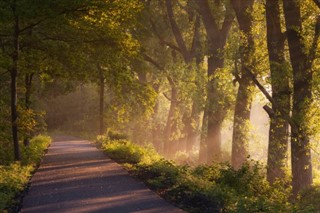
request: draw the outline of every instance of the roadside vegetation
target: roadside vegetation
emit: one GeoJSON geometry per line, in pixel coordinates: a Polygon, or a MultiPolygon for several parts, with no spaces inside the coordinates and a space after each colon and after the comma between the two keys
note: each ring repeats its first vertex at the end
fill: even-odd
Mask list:
{"type": "Polygon", "coordinates": [[[150,146],[140,146],[132,143],[120,135],[111,134],[111,137],[98,136],[97,143],[109,157],[121,164],[133,175],[137,177],[153,190],[172,203],[188,212],[320,212],[320,207],[319,203],[320,187],[315,186],[308,190],[301,193],[295,203],[289,202],[291,189],[288,182],[276,182],[271,186],[265,178],[265,169],[259,162],[251,160],[242,165],[240,169],[236,170],[228,163],[223,163],[208,165],[191,166],[185,165],[179,165],[172,161],[168,160],[161,156],[150,146]]]}
{"type": "Polygon", "coordinates": [[[39,135],[31,139],[28,147],[22,146],[21,154],[22,158],[20,162],[13,161],[13,153],[1,146],[0,152],[0,212],[17,212],[19,208],[21,194],[25,189],[33,173],[39,164],[44,153],[47,148],[51,142],[51,137],[43,135],[39,135]]]}

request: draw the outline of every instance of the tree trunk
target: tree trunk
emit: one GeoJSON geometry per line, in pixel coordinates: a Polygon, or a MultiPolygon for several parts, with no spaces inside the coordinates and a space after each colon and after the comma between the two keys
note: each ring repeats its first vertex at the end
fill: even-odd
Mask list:
{"type": "Polygon", "coordinates": [[[312,74],[310,60],[306,52],[306,48],[301,34],[302,29],[302,25],[299,2],[290,0],[284,0],[284,10],[286,25],[290,57],[293,71],[293,95],[292,118],[298,128],[291,128],[291,144],[292,178],[293,195],[296,196],[302,190],[311,186],[312,182],[312,167],[310,145],[310,136],[308,132],[308,121],[307,114],[311,104],[312,92],[312,74]]]}
{"type": "MultiPolygon", "coordinates": [[[[201,60],[201,56],[200,27],[200,17],[196,15],[194,26],[194,31],[192,43],[190,50],[188,50],[186,43],[183,37],[180,29],[177,23],[174,18],[174,14],[173,9],[172,0],[166,0],[166,5],[169,22],[176,42],[178,46],[185,63],[187,65],[190,72],[192,71],[192,59],[195,58],[198,66],[201,60]]],[[[186,114],[183,117],[185,127],[184,130],[184,138],[180,140],[180,149],[190,152],[192,148],[196,141],[197,133],[197,126],[195,126],[195,122],[199,121],[199,110],[195,111],[195,107],[196,103],[193,103],[191,111],[192,112],[190,116],[186,114]]],[[[190,13],[189,11],[189,15],[192,16],[190,13]]]]}
{"type": "Polygon", "coordinates": [[[253,84],[249,75],[243,75],[240,81],[239,86],[238,92],[236,100],[234,116],[233,130],[232,147],[231,163],[233,168],[237,169],[241,168],[242,164],[246,161],[249,154],[248,150],[249,148],[249,139],[250,121],[250,117],[253,89],[253,84]]]}
{"type": "Polygon", "coordinates": [[[187,123],[187,129],[186,148],[186,152],[191,152],[193,147],[196,143],[198,134],[199,122],[200,118],[199,114],[199,110],[197,108],[197,103],[193,103],[192,108],[190,119],[187,120],[189,120],[187,123]]]}
{"type": "Polygon", "coordinates": [[[163,148],[161,142],[160,133],[160,129],[156,121],[157,119],[156,115],[157,116],[159,109],[159,104],[158,99],[154,107],[152,127],[152,143],[156,150],[160,153],[161,153],[163,152],[163,148]]]}
{"type": "MultiPolygon", "coordinates": [[[[289,117],[290,115],[290,97],[289,74],[286,68],[286,61],[284,55],[284,43],[285,41],[284,36],[281,30],[280,11],[279,0],[266,0],[267,40],[271,75],[272,97],[289,117]]],[[[288,122],[282,118],[281,113],[277,110],[275,106],[272,106],[272,113],[268,112],[270,119],[269,139],[268,150],[267,175],[267,180],[271,183],[278,179],[285,179],[285,172],[287,165],[288,139],[288,122]]]]}
{"type": "Polygon", "coordinates": [[[207,98],[208,96],[207,105],[207,110],[208,120],[206,145],[207,151],[207,163],[210,163],[214,160],[219,162],[221,151],[221,126],[223,121],[225,117],[225,107],[221,99],[223,96],[217,87],[219,79],[215,75],[218,70],[224,66],[224,60],[223,53],[225,48],[226,42],[227,37],[231,26],[234,19],[233,13],[229,6],[230,5],[225,5],[226,10],[224,19],[222,25],[221,30],[218,23],[222,20],[216,20],[216,17],[212,15],[209,4],[207,0],[198,0],[196,2],[206,30],[209,56],[208,57],[208,77],[207,98]]]}
{"type": "MultiPolygon", "coordinates": [[[[198,104],[199,99],[197,97],[193,97],[193,103],[192,105],[190,121],[188,125],[187,134],[186,147],[186,151],[188,152],[192,151],[193,146],[197,143],[197,138],[199,135],[200,122],[200,118],[201,108],[199,102],[198,104]]],[[[196,64],[196,68],[197,70],[196,75],[201,75],[200,70],[201,70],[200,66],[201,60],[202,62],[203,57],[201,49],[201,42],[200,25],[201,27],[200,18],[198,14],[196,17],[195,24],[193,40],[191,51],[191,55],[194,56],[196,64]]],[[[200,86],[197,80],[196,82],[196,86],[200,88],[200,86]]],[[[196,96],[198,95],[197,93],[196,96]]]]}
{"type": "Polygon", "coordinates": [[[218,90],[217,86],[218,82],[217,78],[213,77],[215,73],[218,69],[223,67],[223,63],[224,61],[222,57],[216,58],[216,54],[208,59],[208,75],[209,79],[208,86],[208,110],[207,108],[208,122],[206,143],[207,149],[207,157],[206,161],[209,165],[214,161],[219,162],[221,155],[221,131],[222,123],[225,117],[225,110],[223,104],[219,100],[222,96],[221,91],[218,90]]]}
{"type": "Polygon", "coordinates": [[[173,131],[175,120],[175,114],[177,110],[178,105],[177,102],[178,91],[175,85],[170,80],[171,89],[170,106],[167,121],[166,126],[164,130],[164,154],[169,157],[171,157],[173,156],[172,149],[172,142],[173,142],[171,138],[173,131]]]}
{"type": "Polygon", "coordinates": [[[11,70],[11,113],[12,133],[14,149],[14,156],[15,160],[19,161],[21,159],[20,154],[20,150],[18,136],[18,131],[17,120],[18,116],[17,109],[17,81],[18,71],[19,49],[19,20],[17,16],[16,15],[16,5],[13,5],[12,8],[13,13],[15,17],[14,28],[14,32],[13,36],[14,40],[14,51],[12,55],[12,60],[13,66],[11,70]]]}
{"type": "Polygon", "coordinates": [[[208,116],[207,104],[206,103],[204,110],[202,122],[201,129],[200,141],[199,154],[199,163],[201,164],[206,163],[207,156],[206,149],[207,151],[206,137],[207,139],[208,116]]]}
{"type": "Polygon", "coordinates": [[[254,42],[252,31],[253,18],[252,16],[254,0],[248,0],[244,2],[239,0],[232,0],[232,4],[238,21],[240,30],[244,35],[240,42],[239,50],[241,61],[241,77],[237,76],[238,81],[239,85],[235,108],[233,130],[232,151],[231,164],[235,169],[239,169],[246,160],[248,156],[249,130],[250,116],[252,100],[254,85],[251,79],[250,72],[253,66],[254,42]]]}
{"type": "Polygon", "coordinates": [[[105,83],[105,79],[104,77],[102,68],[99,66],[98,65],[99,73],[99,81],[100,79],[99,85],[100,89],[99,87],[99,134],[102,135],[105,133],[104,118],[104,101],[105,83]]]}
{"type": "MultiPolygon", "coordinates": [[[[25,77],[25,106],[26,110],[29,110],[31,106],[31,94],[32,82],[34,73],[30,73],[32,74],[26,74],[25,77]]],[[[25,146],[29,146],[31,134],[32,133],[26,132],[24,137],[24,141],[23,142],[25,146]]]]}

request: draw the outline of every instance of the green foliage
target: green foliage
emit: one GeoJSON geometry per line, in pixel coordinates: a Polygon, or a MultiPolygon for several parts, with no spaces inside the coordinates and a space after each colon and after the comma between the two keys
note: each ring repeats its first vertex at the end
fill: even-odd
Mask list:
{"type": "Polygon", "coordinates": [[[313,212],[320,212],[320,186],[318,185],[319,186],[314,186],[309,189],[303,191],[300,195],[298,199],[296,210],[296,212],[302,213],[313,212]]]}
{"type": "Polygon", "coordinates": [[[51,143],[51,139],[49,136],[43,135],[38,135],[30,140],[30,142],[29,146],[22,146],[22,153],[21,151],[22,157],[22,165],[31,165],[35,166],[39,164],[44,152],[50,144],[51,143]]]}
{"type": "Polygon", "coordinates": [[[13,198],[17,195],[16,194],[23,190],[29,180],[32,170],[33,172],[33,167],[29,165],[25,166],[20,165],[22,164],[16,163],[12,163],[11,165],[7,166],[0,166],[0,212],[1,212],[7,207],[14,204],[13,198]]]}
{"type": "Polygon", "coordinates": [[[36,167],[40,162],[42,156],[49,145],[51,141],[50,137],[43,135],[38,135],[31,140],[29,147],[23,147],[22,152],[22,160],[20,163],[12,162],[11,158],[7,159],[2,159],[0,166],[0,212],[4,211],[4,209],[9,209],[13,207],[18,204],[19,200],[14,199],[20,192],[24,190],[33,172],[36,167]]]}
{"type": "Polygon", "coordinates": [[[32,109],[27,109],[20,107],[18,107],[19,116],[18,121],[19,131],[22,137],[26,137],[30,138],[40,132],[41,132],[45,131],[46,127],[46,125],[44,121],[44,112],[38,112],[32,109]]]}
{"type": "Polygon", "coordinates": [[[149,186],[153,189],[161,193],[163,192],[161,191],[166,191],[171,188],[175,185],[179,177],[181,168],[180,168],[175,165],[170,161],[166,160],[162,158],[157,161],[151,162],[149,163],[151,164],[142,164],[140,163],[137,168],[136,175],[144,179],[149,186]]]}
{"type": "Polygon", "coordinates": [[[111,158],[113,158],[118,161],[124,163],[136,164],[140,162],[143,156],[143,149],[136,145],[132,144],[129,141],[121,139],[123,140],[116,140],[111,143],[112,142],[107,141],[107,142],[102,144],[102,148],[106,151],[111,158]]]}
{"type": "Polygon", "coordinates": [[[123,133],[118,132],[110,130],[108,132],[108,138],[111,140],[126,140],[128,139],[128,135],[127,135],[123,133]]]}
{"type": "Polygon", "coordinates": [[[125,164],[128,169],[141,179],[151,188],[167,199],[190,212],[291,212],[295,210],[302,211],[306,206],[310,209],[318,208],[319,190],[317,187],[302,195],[300,199],[295,206],[289,202],[290,189],[286,183],[276,183],[273,185],[269,185],[265,178],[264,169],[259,163],[252,161],[246,163],[238,170],[234,170],[229,164],[217,164],[210,166],[203,165],[197,167],[179,166],[170,161],[166,160],[149,147],[145,148],[133,144],[127,140],[113,140],[100,138],[100,143],[102,143],[102,147],[109,156],[119,162],[125,164]]]}

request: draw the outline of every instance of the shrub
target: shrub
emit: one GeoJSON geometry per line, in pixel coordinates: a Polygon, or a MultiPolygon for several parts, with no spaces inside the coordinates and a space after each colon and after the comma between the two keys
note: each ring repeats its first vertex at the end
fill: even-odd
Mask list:
{"type": "Polygon", "coordinates": [[[128,135],[127,135],[123,133],[118,132],[110,130],[108,132],[108,138],[111,140],[128,140],[128,135]]]}
{"type": "Polygon", "coordinates": [[[28,147],[21,146],[22,161],[19,163],[14,163],[7,161],[5,165],[0,166],[0,212],[2,212],[6,209],[11,209],[19,203],[19,200],[14,199],[20,192],[24,190],[36,166],[40,161],[45,149],[47,148],[51,141],[51,139],[47,136],[39,135],[32,139],[28,147]]]}
{"type": "Polygon", "coordinates": [[[102,144],[102,148],[107,152],[110,157],[122,163],[125,163],[136,164],[140,162],[143,156],[143,152],[142,148],[138,147],[138,146],[133,144],[126,140],[114,140],[111,144],[110,140],[106,140],[106,141],[107,142],[102,144]]]}
{"type": "Polygon", "coordinates": [[[15,201],[13,199],[17,193],[23,190],[30,177],[32,170],[32,166],[21,166],[21,164],[15,163],[14,163],[9,166],[4,166],[0,167],[0,212],[4,210],[7,207],[15,204],[15,201]]]}
{"type": "Polygon", "coordinates": [[[315,212],[320,212],[320,186],[318,185],[316,186],[314,186],[302,192],[299,196],[298,201],[296,205],[296,211],[300,213],[315,212]]]}
{"type": "Polygon", "coordinates": [[[141,147],[132,143],[127,140],[114,140],[106,139],[102,142],[102,146],[109,156],[119,162],[126,163],[127,167],[137,176],[141,179],[152,189],[156,191],[162,196],[182,208],[189,212],[271,212],[319,212],[320,204],[320,187],[315,187],[303,193],[295,205],[289,202],[291,190],[287,182],[276,182],[271,186],[265,178],[265,170],[263,166],[257,162],[253,161],[249,161],[242,166],[239,170],[235,170],[228,164],[201,165],[196,167],[184,166],[179,166],[170,161],[165,159],[159,155],[150,147],[141,147]]]}
{"type": "Polygon", "coordinates": [[[22,163],[25,165],[32,164],[39,164],[44,152],[47,148],[51,142],[51,138],[48,136],[42,135],[38,135],[30,140],[30,142],[29,146],[21,146],[22,163]]]}
{"type": "Polygon", "coordinates": [[[162,159],[159,160],[147,165],[145,164],[139,165],[137,168],[136,174],[144,180],[145,180],[148,185],[153,189],[159,192],[161,192],[174,186],[175,185],[180,174],[179,167],[175,166],[171,161],[166,160],[162,158],[162,159]]]}

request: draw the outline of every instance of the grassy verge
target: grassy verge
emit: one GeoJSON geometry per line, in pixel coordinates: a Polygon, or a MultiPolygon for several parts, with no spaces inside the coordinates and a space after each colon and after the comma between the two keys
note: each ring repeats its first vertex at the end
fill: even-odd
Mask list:
{"type": "Polygon", "coordinates": [[[150,188],[175,205],[189,212],[319,212],[319,206],[320,190],[317,186],[301,195],[300,199],[294,204],[289,202],[290,190],[285,184],[278,183],[271,187],[265,179],[262,167],[256,162],[247,162],[242,168],[237,171],[233,170],[231,166],[227,164],[218,164],[210,166],[200,166],[196,167],[182,166],[175,165],[172,161],[168,161],[159,155],[150,147],[141,147],[132,143],[126,139],[114,140],[100,137],[97,142],[102,149],[106,152],[109,157],[122,164],[129,172],[145,182],[150,188]]]}
{"type": "Polygon", "coordinates": [[[43,155],[45,151],[51,142],[51,138],[47,136],[39,135],[32,139],[28,147],[21,146],[22,148],[21,152],[22,158],[21,162],[17,163],[18,162],[7,163],[7,165],[0,165],[0,212],[13,212],[18,211],[20,200],[19,194],[24,190],[32,174],[35,170],[37,166],[40,162],[43,155]]]}

